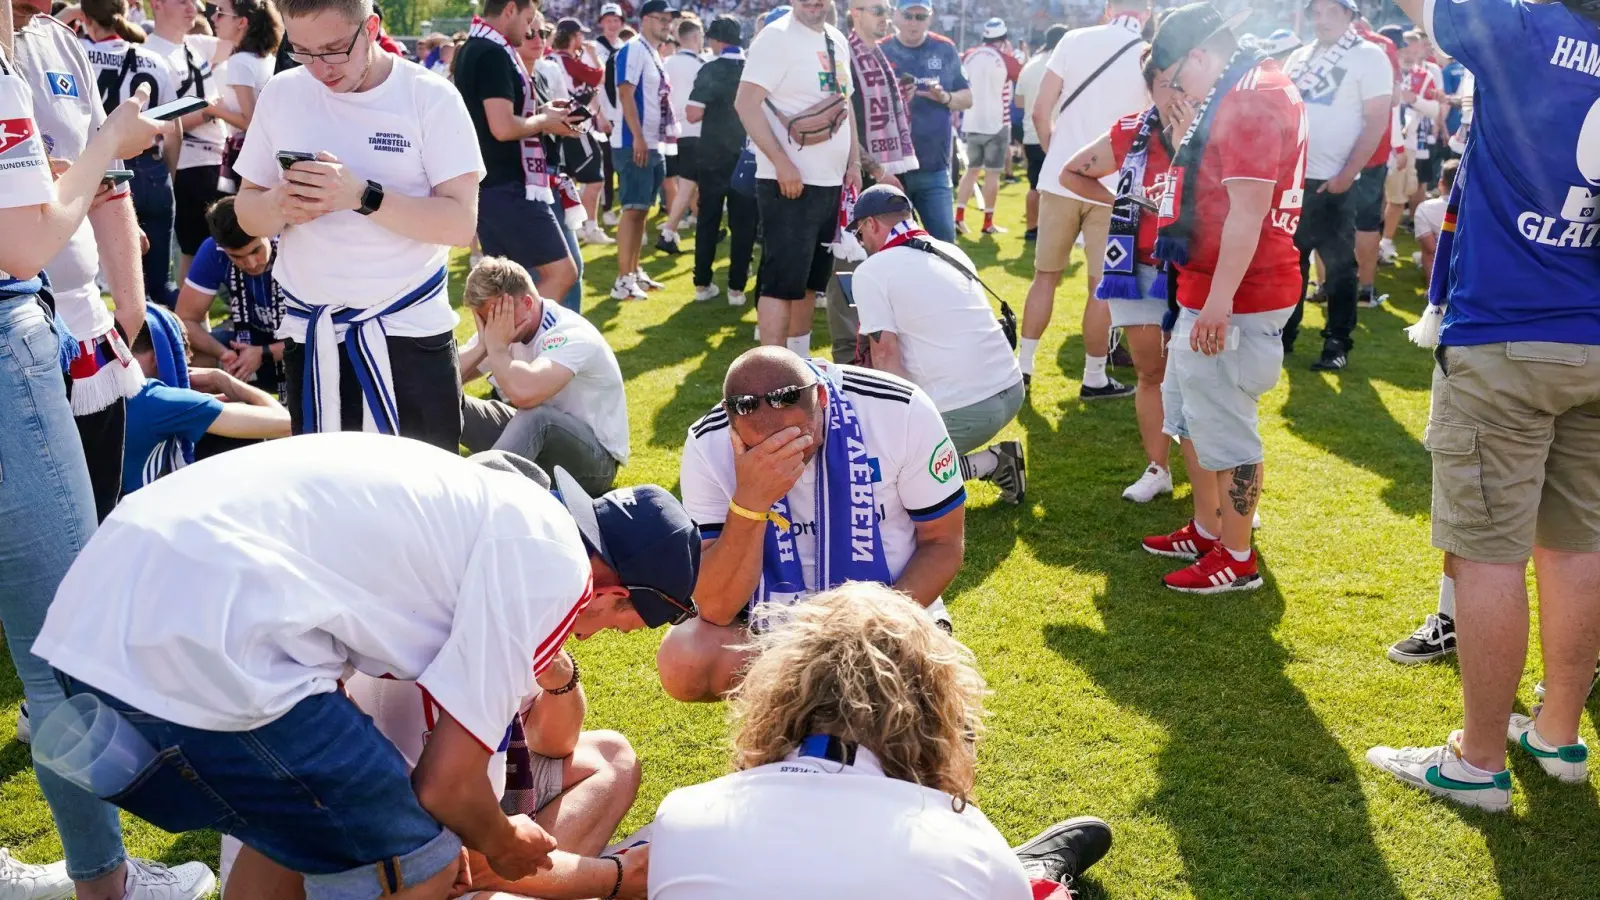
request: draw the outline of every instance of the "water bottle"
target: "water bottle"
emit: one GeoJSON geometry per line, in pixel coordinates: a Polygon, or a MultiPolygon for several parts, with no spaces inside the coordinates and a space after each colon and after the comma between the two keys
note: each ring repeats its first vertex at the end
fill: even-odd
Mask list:
{"type": "Polygon", "coordinates": [[[80,693],[59,704],[34,732],[33,751],[35,762],[101,799],[123,792],[156,757],[155,748],[123,715],[92,694],[80,693]]]}

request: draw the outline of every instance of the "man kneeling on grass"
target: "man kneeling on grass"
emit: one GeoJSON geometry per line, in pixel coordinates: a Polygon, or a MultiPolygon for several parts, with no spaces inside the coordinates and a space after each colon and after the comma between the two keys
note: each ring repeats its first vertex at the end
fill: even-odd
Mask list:
{"type": "Polygon", "coordinates": [[[735,724],[733,774],[668,794],[650,827],[651,900],[810,900],[821,896],[833,900],[1018,900],[1070,898],[1067,887],[1111,848],[1112,834],[1106,822],[1087,816],[1056,823],[1013,851],[972,801],[986,687],[969,651],[934,625],[912,599],[876,584],[856,583],[821,593],[755,641],[756,658],[731,701],[735,724]]]}
{"type": "Polygon", "coordinates": [[[681,701],[715,701],[733,687],[749,658],[749,628],[766,624],[748,612],[752,601],[769,601],[781,608],[848,581],[879,582],[905,592],[949,628],[940,595],[958,572],[963,558],[965,493],[957,454],[933,401],[919,387],[890,374],[803,358],[781,347],[762,347],[744,353],[729,368],[720,405],[690,427],[681,463],[681,488],[685,507],[701,529],[704,569],[695,589],[700,617],[670,630],[658,651],[658,668],[665,691],[681,701]]]}

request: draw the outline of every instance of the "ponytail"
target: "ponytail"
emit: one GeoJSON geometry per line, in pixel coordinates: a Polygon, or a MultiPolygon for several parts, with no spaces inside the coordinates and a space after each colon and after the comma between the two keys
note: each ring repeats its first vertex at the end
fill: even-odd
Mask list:
{"type": "Polygon", "coordinates": [[[146,40],[146,35],[140,26],[130,21],[123,15],[119,13],[114,16],[110,25],[112,31],[120,38],[130,43],[137,44],[143,44],[146,40]]]}

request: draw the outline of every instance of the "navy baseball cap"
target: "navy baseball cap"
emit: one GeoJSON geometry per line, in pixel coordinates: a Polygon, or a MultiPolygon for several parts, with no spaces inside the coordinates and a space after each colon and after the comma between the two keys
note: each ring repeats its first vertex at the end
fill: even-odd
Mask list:
{"type": "Polygon", "coordinates": [[[681,11],[666,0],[645,0],[639,11],[640,17],[662,13],[668,13],[674,16],[680,15],[681,11]]]}
{"type": "Polygon", "coordinates": [[[1404,49],[1408,44],[1406,37],[1406,29],[1398,25],[1391,25],[1378,30],[1378,34],[1390,40],[1394,45],[1396,49],[1404,49]]]}
{"type": "Polygon", "coordinates": [[[620,581],[630,589],[630,601],[648,628],[679,623],[695,613],[692,595],[699,569],[701,541],[699,530],[677,499],[668,490],[652,484],[613,490],[593,500],[563,467],[554,468],[555,490],[592,552],[619,574],[620,581]]]}
{"type": "Polygon", "coordinates": [[[728,15],[718,15],[706,26],[705,35],[707,39],[716,41],[733,46],[738,46],[742,44],[742,29],[738,19],[728,15]]]}
{"type": "Polygon", "coordinates": [[[586,34],[591,30],[578,19],[571,17],[563,17],[557,23],[555,29],[557,33],[567,33],[572,32],[586,34]]]}
{"type": "Polygon", "coordinates": [[[861,220],[885,214],[909,212],[914,208],[906,194],[891,185],[879,184],[871,187],[861,193],[853,208],[848,228],[854,228],[861,220]]]}
{"type": "Polygon", "coordinates": [[[1164,71],[1175,65],[1192,51],[1220,33],[1238,28],[1252,13],[1252,9],[1243,9],[1226,18],[1209,2],[1197,2],[1173,9],[1161,19],[1151,44],[1151,60],[1157,70],[1164,71]]]}

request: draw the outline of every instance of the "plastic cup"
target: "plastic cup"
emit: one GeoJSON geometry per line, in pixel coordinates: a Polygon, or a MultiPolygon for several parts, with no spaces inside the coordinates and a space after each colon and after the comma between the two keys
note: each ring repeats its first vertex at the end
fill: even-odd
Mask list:
{"type": "Polygon", "coordinates": [[[73,696],[57,706],[35,730],[33,738],[33,759],[66,780],[101,798],[121,793],[156,758],[156,751],[147,739],[120,713],[92,694],[84,693],[73,696]]]}

